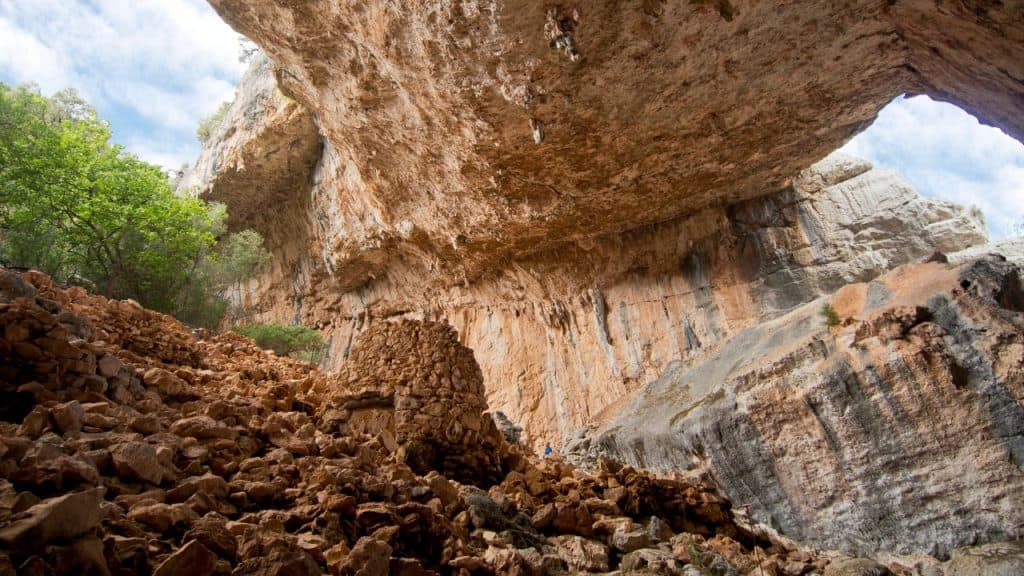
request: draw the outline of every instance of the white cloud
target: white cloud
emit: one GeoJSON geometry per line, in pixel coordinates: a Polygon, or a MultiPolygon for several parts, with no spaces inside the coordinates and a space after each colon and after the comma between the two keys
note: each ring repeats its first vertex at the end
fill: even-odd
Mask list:
{"type": "Polygon", "coordinates": [[[908,99],[899,98],[882,110],[874,124],[843,147],[842,151],[871,160],[874,164],[893,168],[904,174],[922,194],[947,199],[961,204],[978,206],[985,214],[991,236],[996,239],[1013,235],[1015,227],[1024,221],[1024,145],[995,128],[980,124],[976,119],[957,107],[921,96],[908,99]]]}
{"type": "Polygon", "coordinates": [[[229,99],[245,66],[238,62],[238,35],[223,23],[204,0],[42,0],[18,1],[0,0],[0,80],[12,83],[35,81],[46,94],[70,86],[75,88],[112,123],[116,139],[143,157],[172,159],[171,166],[193,159],[199,149],[193,135],[199,119],[217,109],[222,101],[229,99]],[[168,134],[171,141],[179,143],[177,153],[167,149],[168,134]],[[141,151],[163,150],[158,156],[141,151]]]}
{"type": "Polygon", "coordinates": [[[12,78],[14,83],[36,82],[44,92],[50,93],[75,83],[75,75],[68,69],[60,54],[44,44],[5,18],[0,17],[0,73],[12,78]]]}
{"type": "Polygon", "coordinates": [[[139,140],[128,140],[125,144],[126,149],[146,162],[163,166],[169,170],[178,168],[184,162],[189,160],[182,160],[180,154],[181,149],[190,143],[178,141],[151,139],[139,140]]]}
{"type": "Polygon", "coordinates": [[[133,80],[113,81],[107,84],[110,99],[129,108],[139,115],[163,126],[180,132],[194,131],[198,122],[197,109],[205,110],[216,109],[222,101],[234,99],[235,85],[226,81],[209,77],[199,78],[196,84],[187,92],[177,91],[171,88],[133,80]]]}

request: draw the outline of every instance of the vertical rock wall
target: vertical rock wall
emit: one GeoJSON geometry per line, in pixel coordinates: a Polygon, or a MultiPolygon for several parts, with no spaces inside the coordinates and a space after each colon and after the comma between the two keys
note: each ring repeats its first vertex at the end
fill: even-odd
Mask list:
{"type": "MultiPolygon", "coordinates": [[[[1018,486],[1014,472],[995,456],[1014,436],[1014,405],[984,374],[968,382],[971,391],[945,395],[962,411],[931,411],[962,420],[961,432],[984,461],[942,460],[949,442],[927,445],[916,419],[893,419],[894,441],[871,425],[877,411],[893,410],[916,390],[963,381],[964,355],[939,304],[917,302],[932,315],[879,345],[828,344],[816,312],[805,303],[934,252],[959,250],[984,241],[983,226],[958,206],[919,198],[896,175],[839,157],[805,169],[859,131],[898,93],[924,93],[953,102],[1018,138],[1024,135],[1024,12],[1017,2],[634,2],[565,2],[553,5],[515,0],[404,3],[348,1],[210,0],[226,20],[267,50],[279,88],[309,111],[307,121],[267,125],[253,142],[307,142],[295,156],[286,147],[233,145],[245,166],[206,181],[207,197],[236,199],[243,217],[235,225],[252,225],[269,237],[276,265],[238,293],[260,319],[302,321],[329,335],[332,367],[351,357],[360,333],[386,319],[445,319],[477,353],[489,404],[520,424],[535,447],[588,423],[612,425],[633,409],[653,418],[640,443],[604,429],[613,452],[649,466],[705,465],[739,500],[761,498],[751,509],[793,534],[815,534],[831,522],[844,522],[834,538],[851,547],[940,545],[1020,533],[1007,487],[1018,486]],[[292,204],[251,211],[244,190],[287,174],[292,204]],[[709,424],[682,445],[676,425],[718,407],[715,418],[739,417],[720,430],[709,424]],[[765,352],[772,389],[759,389],[760,373],[741,377],[730,372],[751,351],[765,352]],[[990,483],[973,491],[950,474],[957,465],[990,483]],[[705,390],[671,388],[677,374],[700,374],[705,390]],[[762,394],[745,406],[729,404],[733,387],[762,394]],[[635,402],[666,385],[675,392],[650,406],[635,402]],[[956,489],[970,496],[962,514],[949,512],[956,489]],[[918,479],[934,472],[942,479],[920,492],[918,479]],[[950,529],[940,526],[943,514],[964,521],[950,529]],[[802,446],[817,460],[803,461],[790,447],[802,446]],[[995,420],[1011,427],[1001,432],[986,428],[995,420]],[[780,461],[797,471],[777,472],[780,461]]],[[[884,283],[864,284],[863,306],[844,315],[875,308],[901,290],[884,283]]],[[[361,426],[400,426],[370,411],[361,426]]],[[[1019,404],[1015,371],[1005,385],[1019,404]]],[[[981,354],[1016,355],[1012,347],[981,354]]]]}
{"type": "MultiPolygon", "coordinates": [[[[738,331],[853,282],[870,279],[893,267],[939,250],[949,252],[985,241],[984,225],[960,206],[921,197],[895,172],[874,169],[864,161],[835,155],[799,175],[788,188],[769,198],[749,201],[608,238],[601,238],[516,262],[507,269],[465,286],[440,288],[441,279],[408,259],[391,260],[381,277],[352,290],[363,268],[357,265],[331,283],[323,283],[325,264],[317,247],[297,246],[307,236],[294,232],[284,247],[271,241],[277,252],[273,269],[244,288],[240,301],[251,305],[257,319],[302,322],[321,328],[330,342],[328,367],[337,367],[347,359],[357,336],[377,319],[393,317],[442,318],[454,325],[479,360],[490,405],[524,427],[526,441],[538,447],[549,441],[557,446],[564,435],[598,418],[630,392],[656,378],[673,362],[694,363],[738,331]],[[295,252],[304,253],[288,270],[281,266],[295,252]]],[[[282,217],[269,222],[268,238],[287,238],[297,222],[282,217]]],[[[211,197],[230,197],[230,186],[214,179],[211,197]]],[[[315,184],[309,194],[310,211],[315,214],[323,184],[315,184]]]]}
{"type": "Polygon", "coordinates": [[[574,457],[586,459],[600,455],[655,470],[703,469],[737,505],[749,504],[753,517],[800,539],[861,552],[925,550],[941,556],[958,546],[983,541],[1020,538],[1024,530],[1024,471],[1024,296],[1019,269],[997,257],[954,268],[944,264],[907,265],[871,283],[849,285],[831,298],[811,303],[775,320],[745,329],[696,367],[671,366],[660,379],[638,392],[607,424],[570,442],[574,457]],[[823,302],[832,302],[843,325],[829,328],[820,312],[823,302]]]}

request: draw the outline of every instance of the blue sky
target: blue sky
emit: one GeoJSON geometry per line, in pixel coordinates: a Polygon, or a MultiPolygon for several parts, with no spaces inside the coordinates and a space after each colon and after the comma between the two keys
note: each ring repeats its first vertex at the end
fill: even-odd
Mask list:
{"type": "MultiPolygon", "coordinates": [[[[195,158],[200,148],[193,133],[199,119],[213,112],[223,100],[230,100],[245,66],[238,62],[239,36],[221,21],[204,0],[0,0],[0,80],[9,83],[36,82],[45,94],[73,86],[111,122],[116,140],[145,160],[174,168],[195,158]]],[[[994,239],[1009,236],[1024,219],[1024,146],[996,129],[980,125],[973,117],[950,105],[919,98],[898,99],[884,109],[873,126],[846,145],[843,150],[902,172],[922,193],[982,208],[994,239]]]]}
{"type": "Polygon", "coordinates": [[[990,235],[994,240],[1016,235],[1015,227],[1024,224],[1024,146],[998,129],[980,124],[973,116],[950,104],[934,101],[924,95],[911,98],[898,98],[883,109],[874,124],[843,147],[843,151],[872,161],[875,165],[893,168],[900,172],[923,194],[947,199],[961,204],[978,206],[985,215],[990,235]]]}
{"type": "Polygon", "coordinates": [[[174,168],[198,155],[199,145],[194,135],[199,119],[215,111],[222,101],[231,99],[245,66],[238,62],[239,48],[238,34],[232,31],[203,0],[0,0],[0,80],[9,84],[35,81],[46,95],[71,86],[99,110],[100,115],[111,122],[114,139],[145,160],[174,168]]]}

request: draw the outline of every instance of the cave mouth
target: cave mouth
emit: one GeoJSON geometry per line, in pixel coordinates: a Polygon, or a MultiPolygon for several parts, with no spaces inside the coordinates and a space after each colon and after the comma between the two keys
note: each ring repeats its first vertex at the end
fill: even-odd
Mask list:
{"type": "Polygon", "coordinates": [[[991,240],[1000,240],[1024,234],[1024,145],[997,128],[983,124],[975,117],[955,105],[922,96],[907,97],[900,95],[884,107],[873,124],[842,147],[839,151],[868,160],[877,166],[899,171],[922,195],[936,197],[979,209],[983,213],[991,240]]]}

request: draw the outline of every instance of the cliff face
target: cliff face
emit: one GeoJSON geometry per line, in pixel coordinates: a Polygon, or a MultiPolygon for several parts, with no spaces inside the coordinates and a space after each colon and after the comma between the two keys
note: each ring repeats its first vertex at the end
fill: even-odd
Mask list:
{"type": "MultiPolygon", "coordinates": [[[[1004,463],[976,463],[992,482],[972,492],[956,527],[941,528],[938,518],[955,504],[960,484],[942,467],[934,505],[902,480],[879,484],[874,476],[925,475],[953,439],[919,449],[923,423],[896,419],[893,441],[881,442],[877,427],[804,439],[819,420],[793,416],[788,379],[828,367],[820,398],[868,415],[878,412],[874,397],[846,384],[874,373],[880,386],[912,393],[955,366],[956,351],[942,337],[890,350],[884,342],[818,348],[830,336],[817,314],[821,298],[855,282],[865,290],[867,303],[841,310],[846,317],[876,309],[885,298],[874,278],[937,251],[956,252],[985,242],[984,226],[962,207],[919,197],[898,175],[849,157],[825,156],[871,122],[878,110],[900,92],[924,93],[953,102],[1020,139],[1024,131],[1024,10],[1015,2],[574,2],[553,5],[511,0],[406,3],[353,1],[209,0],[227,21],[261,45],[274,63],[257,63],[223,130],[206,150],[192,181],[205,197],[228,202],[233,226],[259,229],[276,256],[272,267],[235,294],[259,319],[299,321],[318,327],[330,339],[329,369],[349,358],[353,341],[373,323],[402,318],[443,319],[455,327],[480,364],[489,406],[523,427],[527,444],[555,444],[585,424],[606,425],[578,442],[645,466],[706,468],[733,498],[791,534],[852,548],[943,549],[956,543],[1020,533],[1007,494],[1020,481],[1004,463]],[[779,397],[761,408],[759,428],[721,406],[733,441],[681,443],[677,419],[705,398],[738,398],[728,357],[753,365],[756,351],[788,358],[764,384],[744,384],[779,397]],[[642,403],[690,372],[710,377],[702,394],[642,403]],[[788,445],[811,442],[838,487],[821,487],[816,460],[784,460],[788,445]],[[726,453],[747,442],[762,471],[734,471],[743,463],[726,453]],[[625,435],[614,426],[641,426],[645,409],[672,415],[625,435]],[[919,509],[886,525],[887,501],[919,509]],[[768,430],[791,442],[757,441],[768,430]],[[877,471],[870,464],[877,448],[884,462],[877,471]],[[783,464],[796,466],[793,474],[773,471],[783,464]],[[774,325],[788,340],[762,332],[774,325]],[[1002,502],[986,513],[983,500],[1002,502]],[[920,367],[918,356],[939,359],[920,367]]],[[[996,458],[1001,440],[978,431],[992,420],[983,409],[958,404],[956,413],[914,412],[960,419],[982,458],[996,458]]],[[[961,403],[996,389],[994,376],[977,390],[939,397],[961,403]]],[[[1016,391],[1021,375],[1011,370],[1004,379],[1016,391]]]]}
{"type": "Polygon", "coordinates": [[[470,281],[521,257],[754,197],[785,187],[786,180],[835,149],[870,122],[879,109],[901,92],[926,93],[957,103],[1017,137],[1024,136],[1024,14],[1017,3],[905,1],[765,3],[745,0],[539,3],[525,0],[400,2],[249,0],[210,0],[226,21],[264,48],[276,65],[281,89],[311,110],[330,149],[331,167],[323,176],[336,182],[329,192],[328,274],[366,282],[383,276],[383,266],[363,265],[339,274],[345,260],[368,259],[390,241],[403,244],[388,250],[388,261],[403,256],[440,269],[436,284],[470,281]]]}
{"type": "Polygon", "coordinates": [[[865,551],[927,551],[940,555],[968,542],[1019,537],[1024,527],[1020,496],[1024,491],[1024,300],[1018,268],[994,256],[955,268],[937,263],[904,266],[872,282],[849,285],[830,297],[807,304],[784,316],[743,331],[696,367],[673,366],[656,382],[637,393],[610,422],[593,431],[578,433],[567,449],[583,461],[601,456],[643,467],[664,470],[697,468],[706,471],[734,502],[749,504],[752,516],[795,537],[822,545],[865,551]],[[844,320],[840,327],[827,327],[820,310],[829,301],[844,320]]]}
{"type": "MultiPolygon", "coordinates": [[[[853,158],[836,154],[800,174],[781,192],[751,200],[518,260],[505,269],[465,285],[446,288],[433,283],[443,270],[426,271],[404,260],[386,261],[397,245],[392,241],[377,250],[377,259],[348,260],[348,273],[325,274],[330,261],[324,248],[331,229],[316,224],[339,225],[323,203],[337,182],[321,177],[331,162],[318,166],[314,180],[297,196],[290,210],[253,211],[247,188],[238,189],[236,172],[224,167],[214,175],[203,158],[238,158],[254,150],[278,151],[284,147],[259,145],[266,130],[248,130],[252,140],[214,141],[195,170],[211,176],[199,181],[207,197],[226,201],[240,224],[262,230],[277,255],[272,269],[244,289],[240,298],[265,319],[302,321],[322,328],[331,341],[328,365],[335,368],[347,359],[353,338],[375,319],[398,316],[445,318],[457,328],[463,341],[474,350],[484,372],[489,403],[524,428],[528,443],[560,442],[562,437],[596,418],[637,387],[656,379],[674,362],[694,363],[740,330],[853,282],[868,280],[896,266],[938,251],[951,252],[985,242],[984,226],[968,211],[946,202],[921,197],[898,175],[853,158]],[[380,279],[352,291],[350,274],[387,261],[388,269],[380,279]]],[[[270,97],[242,96],[225,124],[260,115],[244,102],[262,102],[270,97]]],[[[270,95],[274,83],[246,81],[239,94],[256,87],[270,95]]],[[[277,160],[267,154],[244,165],[273,165],[277,160]]],[[[225,126],[223,133],[244,133],[225,126]]],[[[257,64],[254,74],[269,72],[257,64]]]]}

